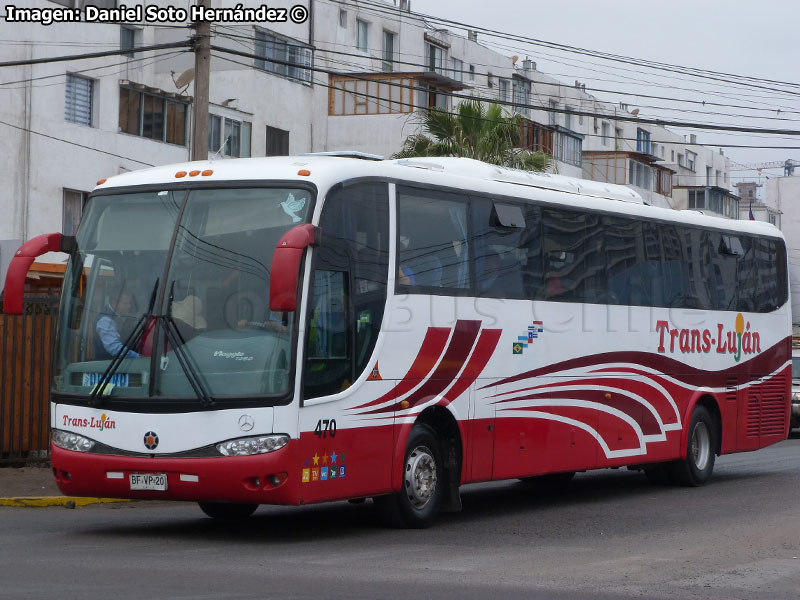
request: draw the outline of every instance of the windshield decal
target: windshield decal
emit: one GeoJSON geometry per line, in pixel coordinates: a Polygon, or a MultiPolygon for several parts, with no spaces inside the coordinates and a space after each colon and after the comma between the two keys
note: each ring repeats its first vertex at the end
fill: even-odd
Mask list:
{"type": "Polygon", "coordinates": [[[290,193],[286,201],[282,202],[280,205],[284,211],[288,216],[292,217],[293,223],[298,223],[303,220],[295,214],[304,208],[306,201],[305,197],[296,199],[292,193],[290,193]]]}

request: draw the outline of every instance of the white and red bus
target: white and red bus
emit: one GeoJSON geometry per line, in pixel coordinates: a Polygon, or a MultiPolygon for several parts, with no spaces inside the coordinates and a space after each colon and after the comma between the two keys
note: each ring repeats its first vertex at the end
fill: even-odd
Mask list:
{"type": "Polygon", "coordinates": [[[192,163],[127,173],[97,183],[75,238],[54,234],[37,237],[20,248],[6,280],[5,311],[21,311],[24,274],[34,257],[55,249],[70,252],[59,315],[51,406],[52,467],[63,494],[198,501],[208,515],[224,518],[247,516],[260,504],[293,505],[372,497],[386,521],[411,528],[429,525],[439,511],[460,508],[459,486],[472,482],[544,476],[567,479],[577,471],[625,466],[682,484],[701,485],[710,477],[716,455],[760,448],[787,438],[790,404],[791,331],[786,248],[780,232],[771,225],[649,207],[629,188],[550,175],[523,173],[464,159],[363,160],[323,155],[192,163]]]}

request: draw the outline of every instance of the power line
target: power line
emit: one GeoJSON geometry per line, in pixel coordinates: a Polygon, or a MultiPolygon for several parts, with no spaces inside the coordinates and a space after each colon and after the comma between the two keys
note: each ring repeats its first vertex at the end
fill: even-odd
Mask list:
{"type": "MultiPolygon", "coordinates": [[[[21,83],[30,83],[37,81],[59,77],[65,77],[67,73],[61,72],[53,74],[29,78],[8,82],[0,82],[0,90],[6,90],[19,89],[24,86],[14,87],[3,87],[21,83]]],[[[139,62],[152,59],[154,57],[131,58],[124,61],[109,65],[105,65],[78,70],[70,71],[70,74],[82,74],[104,69],[130,65],[130,63],[139,62]]],[[[134,68],[140,68],[190,51],[189,49],[160,55],[158,59],[151,62],[135,65],[134,68]]],[[[117,74],[125,70],[120,71],[98,75],[101,77],[117,74]]],[[[54,84],[47,84],[40,86],[32,86],[35,87],[46,87],[54,84]]]]}
{"type": "MultiPolygon", "coordinates": [[[[774,113],[776,110],[736,105],[730,105],[705,101],[683,99],[661,96],[653,96],[616,90],[588,88],[594,91],[599,91],[639,97],[655,98],[704,105],[710,105],[774,113]]],[[[714,115],[769,120],[776,120],[794,122],[800,122],[800,120],[780,117],[734,114],[730,113],[706,111],[696,111],[687,109],[658,106],[650,106],[637,103],[637,106],[659,110],[672,111],[681,110],[685,112],[714,115]]],[[[317,53],[330,54],[360,58],[366,58],[362,55],[354,53],[332,50],[316,47],[310,48],[317,53]]],[[[542,81],[530,79],[532,84],[563,88],[568,90],[574,88],[566,84],[542,81]]],[[[234,41],[242,40],[255,41],[255,37],[222,33],[217,36],[234,41]]],[[[392,63],[402,65],[420,67],[429,67],[423,63],[392,59],[392,63]]],[[[451,68],[446,70],[455,73],[485,76],[490,76],[492,73],[483,73],[451,68]]],[[[354,67],[358,65],[351,62],[339,61],[323,55],[323,59],[330,63],[336,63],[354,67]]],[[[543,94],[533,91],[538,96],[562,99],[562,95],[552,94],[543,94]]],[[[589,101],[602,102],[607,102],[599,99],[587,99],[575,98],[579,102],[589,101]]],[[[289,45],[287,41],[273,40],[272,45],[289,45]]],[[[799,115],[800,111],[782,110],[776,111],[799,115]]],[[[471,89],[492,89],[485,86],[473,85],[471,89]]],[[[376,57],[369,56],[369,60],[383,60],[376,57]]],[[[408,56],[419,56],[409,53],[403,53],[408,56]]]]}
{"type": "MultiPolygon", "coordinates": [[[[108,51],[63,56],[0,62],[0,67],[7,67],[49,63],[96,58],[125,54],[129,54],[132,50],[130,49],[117,49],[108,51]]],[[[167,49],[191,47],[193,43],[192,39],[183,41],[139,47],[135,51],[147,51],[167,49]]]]}
{"type": "MultiPolygon", "coordinates": [[[[733,131],[737,132],[800,136],[800,130],[776,129],[745,127],[716,124],[641,118],[636,116],[615,115],[611,118],[608,114],[564,108],[563,109],[526,103],[519,103],[450,92],[435,92],[454,98],[490,102],[506,106],[531,109],[544,112],[564,113],[577,116],[594,117],[616,121],[629,122],[666,127],[666,126],[719,131],[733,131]]],[[[215,51],[292,67],[333,75],[345,75],[352,78],[367,81],[375,80],[352,73],[342,73],[327,69],[302,65],[293,62],[283,61],[233,49],[212,45],[211,49],[215,51]]],[[[421,86],[411,86],[389,81],[382,81],[383,84],[420,91],[429,91],[421,86]]]]}
{"type": "Polygon", "coordinates": [[[19,126],[0,120],[0,124],[22,131],[50,139],[68,144],[74,146],[90,150],[118,158],[128,160],[147,166],[152,167],[156,165],[136,159],[130,157],[117,154],[89,146],[70,141],[23,127],[19,126]]]}
{"type": "MultiPolygon", "coordinates": [[[[713,77],[718,75],[756,82],[800,87],[798,83],[768,79],[671,64],[602,52],[574,46],[513,34],[426,14],[408,12],[408,16],[412,15],[418,19],[454,26],[458,28],[508,40],[527,43],[537,46],[542,46],[572,53],[576,53],[599,58],[610,61],[634,65],[671,72],[681,73],[692,77],[724,81],[730,81],[713,77]]],[[[401,16],[402,11],[394,10],[390,7],[377,4],[368,0],[360,0],[359,5],[368,5],[375,13],[401,16]]],[[[748,83],[741,83],[745,87],[751,87],[775,91],[774,87],[769,87],[748,83]]],[[[321,0],[328,3],[343,6],[350,6],[345,2],[338,0],[321,0]]],[[[793,94],[800,95],[799,93],[780,90],[793,94]]]]}
{"type": "MultiPolygon", "coordinates": [[[[364,92],[349,91],[345,93],[351,93],[360,97],[374,99],[379,104],[383,103],[387,107],[392,104],[404,106],[421,110],[429,110],[430,107],[410,102],[388,99],[364,92]]],[[[702,145],[725,148],[762,149],[795,150],[800,150],[800,146],[772,146],[708,143],[702,145]]],[[[344,92],[344,90],[319,80],[313,80],[313,84],[325,88],[344,92]]],[[[215,55],[219,59],[243,66],[252,67],[252,65],[223,56],[215,55]]],[[[400,87],[415,90],[422,89],[415,86],[396,84],[400,87]]],[[[624,141],[636,142],[637,138],[626,138],[622,137],[613,139],[624,141]]],[[[599,134],[577,134],[586,137],[606,137],[599,134]]],[[[395,113],[395,117],[403,115],[409,118],[413,117],[413,112],[399,114],[395,113]]],[[[452,111],[440,111],[458,117],[459,113],[452,111]]],[[[675,145],[680,142],[656,142],[675,145]]],[[[276,60],[276,64],[282,62],[296,66],[295,64],[276,60]]],[[[475,120],[491,121],[485,118],[475,120]]],[[[386,116],[391,113],[381,113],[386,116]]],[[[542,126],[550,130],[548,126],[542,126]]],[[[265,75],[270,72],[264,71],[265,75]]],[[[212,45],[212,50],[216,49],[212,45]]]]}

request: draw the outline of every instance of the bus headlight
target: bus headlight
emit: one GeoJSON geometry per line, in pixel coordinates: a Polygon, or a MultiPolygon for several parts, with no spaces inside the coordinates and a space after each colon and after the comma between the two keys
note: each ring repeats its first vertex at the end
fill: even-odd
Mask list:
{"type": "Polygon", "coordinates": [[[275,435],[270,435],[241,438],[222,442],[216,445],[217,450],[224,456],[244,456],[268,453],[278,450],[286,445],[289,440],[289,436],[284,434],[279,434],[275,435]]]}
{"type": "Polygon", "coordinates": [[[61,448],[74,451],[85,452],[90,452],[96,443],[95,441],[77,434],[56,429],[52,430],[51,437],[53,444],[61,448]]]}

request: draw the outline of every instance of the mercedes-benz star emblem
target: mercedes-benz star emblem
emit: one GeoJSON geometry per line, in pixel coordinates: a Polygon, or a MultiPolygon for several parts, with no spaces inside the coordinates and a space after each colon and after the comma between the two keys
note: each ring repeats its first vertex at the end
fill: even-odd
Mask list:
{"type": "Polygon", "coordinates": [[[148,431],[144,436],[144,444],[146,448],[150,450],[154,450],[158,445],[159,439],[156,433],[152,431],[148,431]]]}
{"type": "Polygon", "coordinates": [[[254,420],[251,416],[247,414],[243,414],[238,420],[238,424],[241,430],[246,432],[251,431],[254,427],[254,420]]]}

